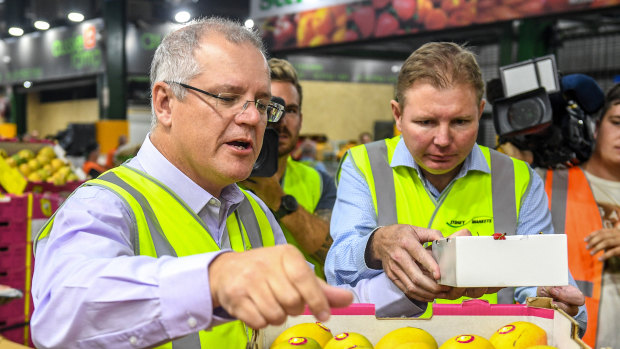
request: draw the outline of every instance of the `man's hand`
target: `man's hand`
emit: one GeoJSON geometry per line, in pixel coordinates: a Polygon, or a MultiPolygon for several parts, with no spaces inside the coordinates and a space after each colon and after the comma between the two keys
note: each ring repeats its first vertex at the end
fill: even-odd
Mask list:
{"type": "Polygon", "coordinates": [[[571,316],[577,315],[579,306],[583,305],[585,302],[585,297],[581,291],[575,286],[570,285],[568,286],[542,287],[537,287],[537,297],[549,297],[553,299],[553,303],[557,305],[561,309],[571,316]]]}
{"type": "Polygon", "coordinates": [[[281,245],[276,247],[260,248],[244,252],[232,252],[224,253],[215,258],[209,266],[209,280],[214,309],[220,305],[232,316],[244,322],[252,328],[259,329],[271,325],[281,325],[288,315],[298,315],[302,313],[306,304],[319,321],[326,321],[330,314],[330,307],[344,307],[352,303],[353,295],[348,291],[330,286],[316,277],[297,248],[290,245],[281,245]]]}
{"type": "Polygon", "coordinates": [[[586,247],[590,252],[592,256],[600,251],[604,251],[603,255],[599,259],[603,261],[615,256],[620,256],[620,228],[608,228],[595,231],[585,238],[587,244],[586,247]]]}
{"type": "Polygon", "coordinates": [[[281,203],[281,199],[285,194],[276,175],[269,177],[252,177],[240,182],[241,185],[255,193],[272,211],[277,211],[281,203]]]}

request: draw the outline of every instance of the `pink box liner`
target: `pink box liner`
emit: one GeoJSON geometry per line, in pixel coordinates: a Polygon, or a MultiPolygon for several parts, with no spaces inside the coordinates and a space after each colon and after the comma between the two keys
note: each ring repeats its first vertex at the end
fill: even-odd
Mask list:
{"type": "MultiPolygon", "coordinates": [[[[459,304],[433,304],[433,309],[434,315],[443,316],[532,316],[550,319],[554,319],[554,310],[550,309],[531,307],[521,304],[490,304],[483,300],[472,299],[459,304]]],[[[345,308],[331,308],[332,315],[375,315],[375,311],[374,304],[357,303],[345,308]]],[[[302,315],[312,315],[307,307],[302,315]]]]}

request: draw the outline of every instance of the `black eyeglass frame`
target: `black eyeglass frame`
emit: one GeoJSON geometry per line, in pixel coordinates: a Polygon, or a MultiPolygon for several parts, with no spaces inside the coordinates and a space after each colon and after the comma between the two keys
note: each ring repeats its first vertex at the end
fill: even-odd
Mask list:
{"type": "MultiPolygon", "coordinates": [[[[267,117],[267,121],[275,123],[279,121],[285,112],[285,107],[277,103],[271,102],[265,105],[266,109],[265,113],[267,117]],[[271,108],[271,111],[268,109],[271,108]]],[[[215,94],[198,88],[187,84],[174,81],[164,81],[167,85],[176,84],[184,88],[192,90],[223,101],[230,102],[228,98],[220,96],[222,94],[215,94]]],[[[242,108],[242,112],[246,110],[249,102],[253,102],[257,108],[259,103],[264,104],[258,100],[246,100],[242,108]]]]}

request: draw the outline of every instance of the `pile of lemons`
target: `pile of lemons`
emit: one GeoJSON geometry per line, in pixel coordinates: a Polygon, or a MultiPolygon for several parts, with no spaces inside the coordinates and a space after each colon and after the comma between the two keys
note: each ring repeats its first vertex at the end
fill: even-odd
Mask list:
{"type": "Polygon", "coordinates": [[[63,185],[67,182],[78,180],[78,176],[73,172],[69,164],[57,157],[51,146],[45,146],[36,153],[29,149],[22,149],[10,157],[4,149],[0,149],[0,155],[9,166],[17,169],[29,182],[48,182],[57,185],[63,185]]]}
{"type": "Polygon", "coordinates": [[[360,349],[364,348],[385,349],[453,349],[469,348],[482,349],[525,348],[534,349],[555,348],[547,345],[547,334],[542,328],[530,322],[522,321],[517,321],[501,327],[488,339],[478,335],[470,334],[462,334],[449,339],[439,346],[433,336],[423,329],[412,327],[405,327],[394,330],[383,336],[375,346],[364,336],[358,333],[350,332],[344,332],[334,336],[329,328],[320,322],[310,323],[302,323],[291,327],[282,332],[273,342],[270,349],[296,348],[317,349],[346,349],[353,348],[360,349]]]}

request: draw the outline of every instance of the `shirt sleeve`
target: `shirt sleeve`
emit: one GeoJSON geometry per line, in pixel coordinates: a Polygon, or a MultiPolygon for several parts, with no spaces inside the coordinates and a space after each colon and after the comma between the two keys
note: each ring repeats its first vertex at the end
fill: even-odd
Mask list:
{"type": "Polygon", "coordinates": [[[370,192],[364,178],[357,170],[350,157],[347,157],[342,164],[337,191],[337,196],[332,215],[330,227],[330,233],[334,241],[326,257],[325,270],[326,280],[333,285],[340,285],[347,284],[355,286],[359,280],[373,278],[384,271],[371,269],[366,264],[364,256],[367,243],[372,232],[377,226],[377,220],[370,192]]]}
{"type": "MultiPolygon", "coordinates": [[[[542,180],[534,170],[530,168],[530,175],[531,181],[530,187],[521,205],[517,229],[516,233],[522,235],[543,233],[548,234],[555,234],[554,230],[550,210],[549,212],[548,198],[544,189],[544,184],[542,180]]],[[[525,303],[527,297],[536,297],[536,287],[521,287],[515,289],[515,300],[519,303],[525,303]]],[[[580,333],[582,337],[587,326],[587,315],[585,304],[579,307],[578,313],[574,318],[579,323],[580,333]]],[[[569,270],[569,284],[576,287],[577,286],[569,270]]]]}
{"type": "Polygon", "coordinates": [[[221,251],[177,258],[171,257],[154,258],[134,255],[132,244],[133,225],[128,210],[117,196],[108,190],[97,187],[84,187],[77,190],[56,213],[54,224],[49,236],[37,245],[36,262],[32,285],[32,294],[35,308],[31,321],[33,340],[38,347],[106,347],[125,348],[149,346],[211,327],[228,319],[214,317],[209,289],[208,265],[221,251]]]}

